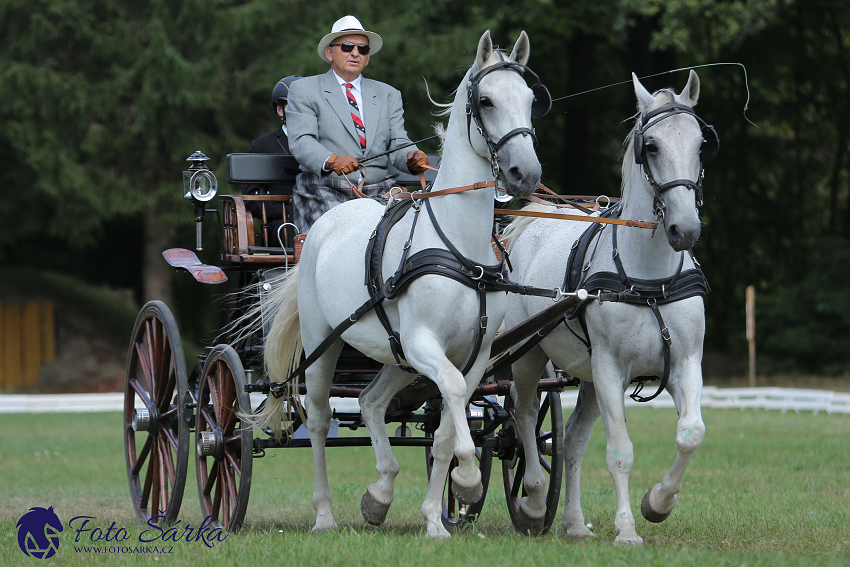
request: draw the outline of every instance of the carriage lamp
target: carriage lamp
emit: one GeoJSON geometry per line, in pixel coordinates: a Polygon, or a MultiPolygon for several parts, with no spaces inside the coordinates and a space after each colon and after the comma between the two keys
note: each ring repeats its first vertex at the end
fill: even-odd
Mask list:
{"type": "Polygon", "coordinates": [[[183,174],[184,198],[198,202],[205,203],[213,199],[217,193],[217,180],[213,172],[209,170],[205,163],[210,159],[200,151],[197,151],[185,160],[192,163],[183,174]]]}
{"type": "Polygon", "coordinates": [[[202,228],[205,209],[205,203],[213,199],[217,193],[217,181],[213,172],[207,168],[205,162],[210,159],[200,151],[197,151],[185,160],[191,163],[188,169],[183,172],[183,198],[193,201],[196,220],[196,250],[203,251],[202,238],[202,228]]]}

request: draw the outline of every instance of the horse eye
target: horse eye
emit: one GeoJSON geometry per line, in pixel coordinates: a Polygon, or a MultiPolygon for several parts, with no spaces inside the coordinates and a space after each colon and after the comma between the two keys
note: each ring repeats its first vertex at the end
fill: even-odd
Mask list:
{"type": "Polygon", "coordinates": [[[658,149],[657,145],[651,142],[647,142],[645,148],[646,146],[646,151],[649,153],[655,153],[659,150],[658,149]]]}
{"type": "Polygon", "coordinates": [[[480,106],[488,108],[492,108],[493,107],[493,103],[490,99],[486,97],[482,97],[479,102],[480,106]]]}

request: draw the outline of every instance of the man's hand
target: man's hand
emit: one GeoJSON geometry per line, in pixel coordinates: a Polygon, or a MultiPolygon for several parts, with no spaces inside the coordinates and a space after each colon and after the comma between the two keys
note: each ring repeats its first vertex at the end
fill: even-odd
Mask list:
{"type": "Polygon", "coordinates": [[[343,156],[339,156],[336,154],[332,154],[328,159],[325,164],[327,168],[334,171],[338,175],[348,174],[359,169],[360,165],[356,159],[352,155],[343,156]]]}
{"type": "Polygon", "coordinates": [[[420,150],[416,150],[408,152],[407,157],[407,161],[406,163],[410,171],[414,173],[419,173],[424,172],[429,164],[428,156],[420,150]]]}

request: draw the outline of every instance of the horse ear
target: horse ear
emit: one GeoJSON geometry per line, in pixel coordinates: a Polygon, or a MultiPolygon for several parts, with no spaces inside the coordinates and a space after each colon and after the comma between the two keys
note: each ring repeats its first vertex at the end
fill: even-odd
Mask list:
{"type": "Polygon", "coordinates": [[[475,61],[478,69],[480,70],[484,69],[486,63],[492,55],[493,51],[493,45],[490,36],[489,29],[482,36],[479,42],[478,48],[475,61]]]}
{"type": "Polygon", "coordinates": [[[644,113],[651,103],[653,97],[645,88],[634,73],[632,73],[633,84],[638,103],[638,112],[644,113]]]}
{"type": "Polygon", "coordinates": [[[687,83],[679,96],[687,105],[692,107],[695,106],[699,97],[700,89],[700,81],[696,72],[692,69],[689,74],[689,78],[687,83]]]}
{"type": "Polygon", "coordinates": [[[530,52],[530,45],[528,37],[524,30],[522,31],[516,43],[510,56],[510,60],[519,64],[525,66],[529,58],[530,52]]]}

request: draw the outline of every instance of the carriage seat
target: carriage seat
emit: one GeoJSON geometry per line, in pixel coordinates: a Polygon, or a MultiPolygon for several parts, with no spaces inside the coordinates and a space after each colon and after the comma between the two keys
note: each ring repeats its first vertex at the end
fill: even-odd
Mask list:
{"type": "MultiPolygon", "coordinates": [[[[283,220],[285,224],[293,217],[290,197],[277,195],[223,195],[223,240],[222,261],[242,263],[285,264],[297,261],[297,250],[303,242],[303,236],[299,237],[291,226],[285,226],[284,248],[280,247],[275,234],[269,232],[265,204],[271,202],[283,202],[283,220]],[[255,220],[245,206],[248,201],[259,201],[262,205],[262,217],[255,220]]],[[[293,156],[277,154],[234,153],[226,155],[227,179],[229,184],[295,184],[295,176],[292,172],[300,167],[293,156]]],[[[398,185],[413,191],[421,187],[420,176],[401,171],[391,166],[389,173],[398,185]]],[[[435,171],[427,170],[424,174],[426,182],[431,182],[437,176],[435,171]]],[[[432,167],[438,167],[441,160],[437,156],[428,155],[432,167]]]]}

